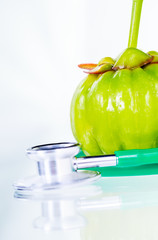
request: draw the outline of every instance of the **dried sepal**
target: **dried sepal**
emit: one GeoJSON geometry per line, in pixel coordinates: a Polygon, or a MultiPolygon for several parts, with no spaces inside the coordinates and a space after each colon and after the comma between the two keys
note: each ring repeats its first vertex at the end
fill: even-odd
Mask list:
{"type": "Polygon", "coordinates": [[[82,69],[86,69],[89,70],[94,69],[97,65],[98,64],[89,63],[85,63],[83,64],[79,64],[78,67],[82,69]]]}

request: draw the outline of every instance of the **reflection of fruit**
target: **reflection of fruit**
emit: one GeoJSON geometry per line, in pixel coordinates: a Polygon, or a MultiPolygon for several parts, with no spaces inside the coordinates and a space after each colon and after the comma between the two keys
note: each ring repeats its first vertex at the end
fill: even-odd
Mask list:
{"type": "Polygon", "coordinates": [[[133,0],[132,24],[130,30],[129,44],[127,49],[115,60],[109,57],[104,58],[97,64],[80,64],[79,67],[86,70],[84,71],[89,74],[78,87],[74,95],[71,106],[71,124],[73,133],[76,139],[82,146],[83,151],[89,155],[106,154],[110,154],[117,150],[139,148],[147,148],[158,147],[158,53],[154,51],[151,51],[147,54],[142,51],[136,49],[142,0],[133,0]]]}
{"type": "Polygon", "coordinates": [[[81,239],[84,240],[141,240],[147,240],[151,239],[152,240],[157,239],[158,233],[158,229],[156,223],[157,221],[158,207],[153,207],[148,206],[143,208],[119,209],[109,209],[105,210],[103,209],[92,212],[84,213],[88,223],[85,229],[81,230],[81,239]]]}
{"type": "Polygon", "coordinates": [[[81,239],[84,240],[157,240],[158,232],[157,224],[158,214],[158,176],[147,177],[143,177],[113,178],[103,178],[97,183],[102,189],[102,194],[89,199],[85,200],[85,203],[81,201],[81,205],[82,213],[85,217],[87,221],[87,226],[82,230],[81,239]]]}

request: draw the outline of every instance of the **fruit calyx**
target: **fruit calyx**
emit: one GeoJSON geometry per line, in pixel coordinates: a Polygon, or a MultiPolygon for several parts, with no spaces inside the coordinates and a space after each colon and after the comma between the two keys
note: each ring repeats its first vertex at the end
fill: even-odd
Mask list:
{"type": "Polygon", "coordinates": [[[158,63],[158,52],[154,51],[149,51],[148,53],[144,53],[144,52],[136,48],[131,48],[133,47],[125,49],[125,50],[116,60],[116,61],[110,57],[106,57],[101,59],[98,63],[98,64],[89,63],[85,64],[79,64],[78,67],[85,70],[84,72],[88,74],[102,74],[108,71],[112,70],[116,71],[120,69],[134,69],[139,67],[143,67],[145,65],[149,63],[158,63]]]}

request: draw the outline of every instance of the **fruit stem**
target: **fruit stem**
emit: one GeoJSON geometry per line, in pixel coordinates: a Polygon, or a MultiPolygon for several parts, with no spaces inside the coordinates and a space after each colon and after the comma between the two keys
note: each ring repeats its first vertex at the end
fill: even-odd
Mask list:
{"type": "Polygon", "coordinates": [[[137,43],[139,30],[139,26],[141,14],[141,12],[143,0],[133,0],[132,12],[131,16],[131,20],[129,36],[128,47],[138,48],[137,47],[137,43]]]}

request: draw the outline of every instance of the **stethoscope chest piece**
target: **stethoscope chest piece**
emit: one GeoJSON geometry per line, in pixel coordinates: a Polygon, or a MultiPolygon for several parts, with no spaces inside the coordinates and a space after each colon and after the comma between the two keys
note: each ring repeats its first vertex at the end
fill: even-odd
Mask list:
{"type": "Polygon", "coordinates": [[[93,182],[100,177],[100,173],[93,171],[76,171],[74,168],[74,157],[80,150],[79,144],[66,142],[58,143],[35,146],[27,150],[27,154],[30,159],[35,160],[37,164],[38,174],[37,176],[28,177],[20,180],[14,183],[15,190],[25,192],[29,194],[37,192],[55,190],[60,190],[64,188],[93,182]]]}

